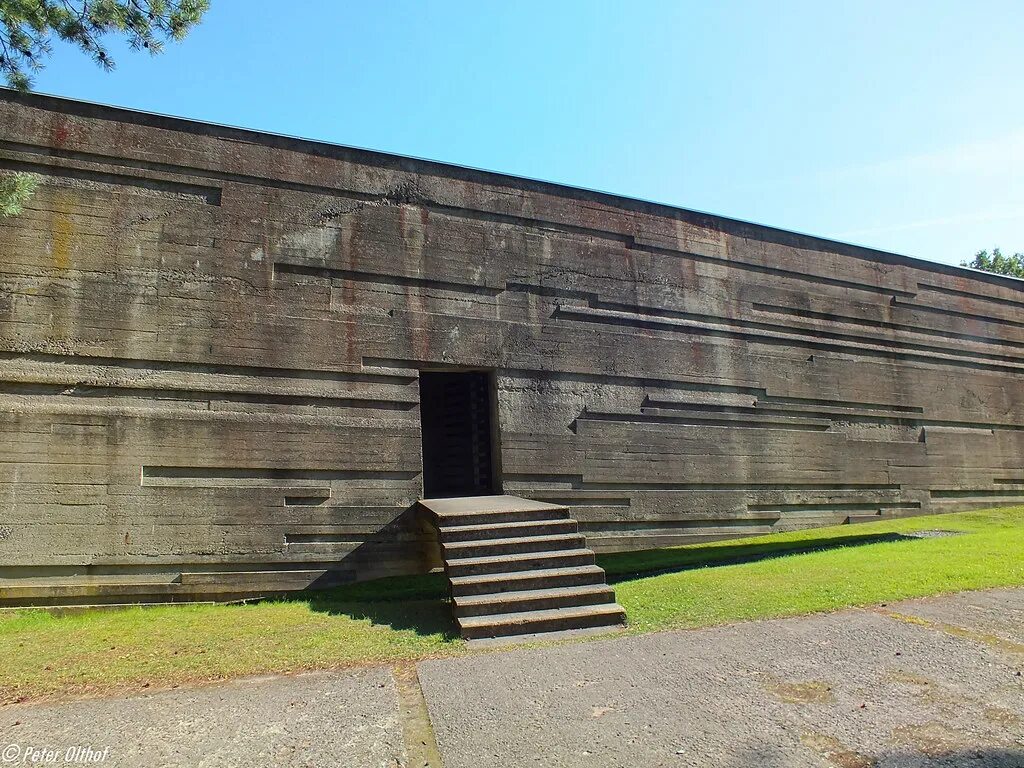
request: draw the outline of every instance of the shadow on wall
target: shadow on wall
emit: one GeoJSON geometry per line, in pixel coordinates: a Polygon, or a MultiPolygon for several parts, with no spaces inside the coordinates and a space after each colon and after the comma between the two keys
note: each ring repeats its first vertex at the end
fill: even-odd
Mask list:
{"type": "Polygon", "coordinates": [[[343,531],[317,530],[311,533],[297,532],[288,536],[289,552],[303,556],[318,555],[332,558],[328,566],[309,564],[300,567],[316,568],[325,567],[326,571],[306,586],[306,590],[325,590],[342,586],[354,587],[357,576],[368,582],[378,582],[388,577],[415,574],[425,574],[442,565],[440,546],[436,533],[414,503],[367,536],[343,531]],[[338,552],[346,550],[346,554],[338,561],[338,552]],[[349,550],[354,538],[359,543],[349,550]]]}
{"type": "Polygon", "coordinates": [[[747,563],[765,559],[816,552],[848,547],[900,541],[918,541],[919,537],[893,533],[842,536],[838,539],[834,536],[796,541],[740,543],[709,547],[688,547],[658,549],[600,555],[597,563],[607,571],[609,583],[616,583],[638,578],[702,568],[747,563]]]}

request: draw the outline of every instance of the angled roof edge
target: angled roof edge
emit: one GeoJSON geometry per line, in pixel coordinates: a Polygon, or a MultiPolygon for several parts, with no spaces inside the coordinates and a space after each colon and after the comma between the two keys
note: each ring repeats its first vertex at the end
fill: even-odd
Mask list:
{"type": "Polygon", "coordinates": [[[576,199],[598,202],[618,208],[681,219],[718,229],[737,236],[746,236],[789,246],[825,250],[865,260],[905,266],[980,280],[1024,291],[1024,280],[965,267],[949,265],[860,245],[668,204],[581,187],[461,165],[368,149],[321,140],[317,140],[69,98],[35,92],[23,93],[0,85],[0,99],[52,111],[97,119],[125,122],[231,140],[248,142],[411,172],[423,172],[470,181],[476,180],[576,199]]]}

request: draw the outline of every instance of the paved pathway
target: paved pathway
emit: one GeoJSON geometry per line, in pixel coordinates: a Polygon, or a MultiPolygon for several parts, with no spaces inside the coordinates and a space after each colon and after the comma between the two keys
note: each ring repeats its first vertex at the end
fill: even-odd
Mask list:
{"type": "Polygon", "coordinates": [[[337,674],[318,673],[281,677],[255,678],[188,690],[180,689],[147,695],[37,706],[17,705],[0,708],[0,764],[74,766],[78,749],[87,748],[107,758],[91,763],[84,759],[79,764],[157,768],[168,766],[223,768],[266,766],[403,766],[405,758],[394,679],[386,667],[337,674]],[[59,755],[53,763],[32,760],[38,747],[59,755]],[[65,762],[71,749],[72,762],[65,762]]]}
{"type": "Polygon", "coordinates": [[[525,766],[779,768],[962,768],[1024,768],[1024,590],[995,590],[811,617],[749,623],[714,629],[620,637],[543,649],[502,651],[390,670],[385,668],[252,679],[217,686],[111,699],[0,708],[0,758],[16,755],[15,764],[29,765],[26,747],[49,747],[64,762],[70,746],[106,750],[105,766],[429,766],[451,768],[496,768],[525,766]]]}
{"type": "Polygon", "coordinates": [[[521,766],[709,766],[763,768],[789,766],[856,768],[871,766],[1024,766],[1024,590],[982,593],[797,619],[747,623],[709,630],[664,633],[537,650],[420,664],[420,677],[446,768],[521,766]]]}

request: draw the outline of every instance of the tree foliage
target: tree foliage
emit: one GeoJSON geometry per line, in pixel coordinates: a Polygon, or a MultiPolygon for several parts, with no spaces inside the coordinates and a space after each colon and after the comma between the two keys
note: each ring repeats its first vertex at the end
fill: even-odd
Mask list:
{"type": "Polygon", "coordinates": [[[961,262],[962,266],[1013,277],[1024,278],[1024,254],[1018,253],[1011,255],[1003,255],[999,248],[994,248],[990,254],[987,250],[978,251],[971,261],[961,262]]]}
{"type": "Polygon", "coordinates": [[[54,37],[76,46],[107,71],[116,65],[104,44],[104,39],[111,34],[123,35],[133,49],[144,49],[153,54],[160,53],[166,40],[182,40],[201,19],[209,5],[209,0],[0,0],[0,69],[10,86],[24,91],[32,85],[32,74],[43,68],[43,61],[51,52],[51,42],[54,37]]]}
{"type": "Polygon", "coordinates": [[[35,192],[39,182],[39,177],[33,174],[17,172],[0,176],[0,217],[13,216],[21,213],[23,207],[35,192]]]}

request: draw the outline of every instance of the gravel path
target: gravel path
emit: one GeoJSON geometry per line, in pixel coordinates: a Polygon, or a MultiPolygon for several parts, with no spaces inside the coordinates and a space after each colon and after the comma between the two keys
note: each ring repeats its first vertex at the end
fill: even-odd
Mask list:
{"type": "Polygon", "coordinates": [[[625,767],[686,766],[772,768],[963,766],[1024,767],[1024,590],[1004,590],[909,602],[879,608],[694,631],[671,632],[420,664],[420,678],[446,768],[549,766],[625,767]]]}

